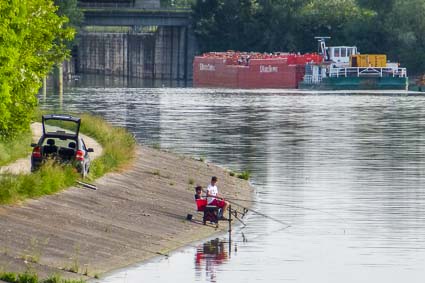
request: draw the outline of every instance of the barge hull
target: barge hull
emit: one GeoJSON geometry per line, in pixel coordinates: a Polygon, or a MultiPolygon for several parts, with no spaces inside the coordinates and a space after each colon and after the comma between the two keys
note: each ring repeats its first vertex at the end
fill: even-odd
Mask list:
{"type": "MultiPolygon", "coordinates": [[[[298,84],[303,79],[305,72],[305,60],[311,60],[309,57],[301,55],[292,61],[285,58],[261,59],[251,59],[248,65],[230,63],[224,58],[195,57],[193,65],[193,87],[199,87],[240,88],[244,89],[267,88],[294,89],[298,88],[298,84]]],[[[314,60],[318,61],[322,59],[316,56],[314,60]]]]}

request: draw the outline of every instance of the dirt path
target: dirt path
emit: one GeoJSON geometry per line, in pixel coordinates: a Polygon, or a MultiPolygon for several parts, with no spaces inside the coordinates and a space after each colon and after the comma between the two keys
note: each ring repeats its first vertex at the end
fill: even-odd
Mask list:
{"type": "MultiPolygon", "coordinates": [[[[17,160],[11,164],[6,166],[0,167],[0,173],[8,172],[14,174],[29,174],[31,166],[31,159],[30,154],[28,157],[22,158],[17,160]]],[[[93,148],[94,152],[89,154],[92,160],[100,156],[102,152],[102,146],[98,142],[91,138],[81,133],[81,135],[88,148],[93,148]]],[[[33,142],[37,142],[42,134],[42,124],[38,122],[31,124],[31,129],[33,138],[33,142]]]]}
{"type": "MultiPolygon", "coordinates": [[[[252,190],[248,183],[232,176],[221,168],[185,157],[140,146],[137,150],[136,160],[132,168],[122,173],[109,174],[95,182],[98,187],[97,191],[74,187],[57,194],[11,206],[0,206],[0,270],[22,272],[31,267],[43,277],[56,272],[68,277],[88,275],[93,276],[151,258],[160,254],[166,254],[170,251],[218,232],[214,227],[201,225],[200,215],[196,215],[194,221],[185,221],[187,213],[194,213],[193,187],[197,184],[206,186],[212,175],[218,176],[220,191],[229,197],[248,198],[252,197],[252,190]]],[[[227,230],[227,225],[223,222],[219,229],[227,230]]]]}

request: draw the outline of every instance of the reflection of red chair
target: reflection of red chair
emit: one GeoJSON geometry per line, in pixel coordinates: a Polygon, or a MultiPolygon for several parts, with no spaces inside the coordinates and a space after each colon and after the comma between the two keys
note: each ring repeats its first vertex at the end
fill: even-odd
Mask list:
{"type": "Polygon", "coordinates": [[[224,242],[220,241],[218,240],[220,239],[216,239],[205,243],[202,246],[197,248],[197,252],[195,256],[195,264],[200,265],[203,260],[205,260],[209,261],[214,264],[217,265],[224,263],[227,259],[228,258],[228,254],[225,248],[224,242]]]}
{"type": "Polygon", "coordinates": [[[218,225],[218,207],[213,205],[208,205],[206,199],[197,199],[196,202],[197,207],[197,211],[199,211],[203,212],[203,224],[205,225],[207,221],[213,222],[217,224],[215,225],[218,225]]]}

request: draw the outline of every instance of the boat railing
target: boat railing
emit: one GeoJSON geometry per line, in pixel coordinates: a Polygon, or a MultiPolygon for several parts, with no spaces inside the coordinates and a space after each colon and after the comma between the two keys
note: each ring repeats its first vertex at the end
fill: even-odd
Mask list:
{"type": "Polygon", "coordinates": [[[303,81],[308,84],[319,84],[322,80],[322,76],[320,75],[315,75],[305,74],[304,77],[303,81]]]}
{"type": "Polygon", "coordinates": [[[305,74],[304,77],[303,81],[308,84],[312,84],[312,75],[309,75],[305,74]]]}
{"type": "Polygon", "coordinates": [[[400,68],[378,67],[352,67],[338,68],[332,67],[329,72],[329,77],[387,77],[398,77],[403,78],[407,77],[407,72],[406,68],[400,68]]]}

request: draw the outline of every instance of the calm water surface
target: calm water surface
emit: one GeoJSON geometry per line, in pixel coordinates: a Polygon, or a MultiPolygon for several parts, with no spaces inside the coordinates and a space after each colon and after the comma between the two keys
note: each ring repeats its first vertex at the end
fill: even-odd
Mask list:
{"type": "MultiPolygon", "coordinates": [[[[291,224],[290,228],[253,213],[247,216],[245,228],[240,227],[234,231],[230,248],[226,236],[193,245],[177,252],[166,258],[159,258],[147,263],[110,274],[100,282],[353,282],[425,282],[425,97],[398,95],[326,95],[291,93],[271,91],[248,91],[171,88],[92,88],[76,87],[67,89],[64,96],[63,108],[73,111],[88,111],[102,115],[114,124],[127,127],[135,134],[139,142],[146,144],[159,144],[174,151],[200,157],[235,170],[248,170],[252,172],[252,181],[257,191],[254,209],[291,224]]],[[[58,107],[57,97],[49,96],[42,102],[44,106],[58,107]]]]}

